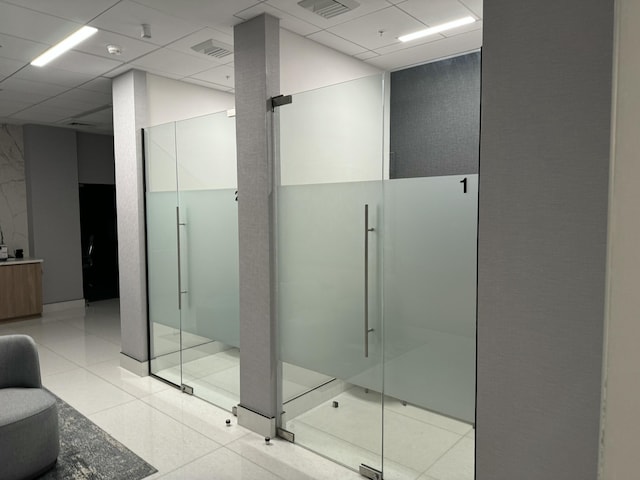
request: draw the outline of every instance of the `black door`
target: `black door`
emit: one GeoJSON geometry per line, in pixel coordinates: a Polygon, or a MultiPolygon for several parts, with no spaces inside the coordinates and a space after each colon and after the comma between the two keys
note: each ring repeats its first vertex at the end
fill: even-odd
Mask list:
{"type": "Polygon", "coordinates": [[[119,297],[116,213],[115,185],[80,184],[79,194],[80,204],[81,239],[83,263],[83,284],[84,296],[87,301],[94,301],[119,297]]]}

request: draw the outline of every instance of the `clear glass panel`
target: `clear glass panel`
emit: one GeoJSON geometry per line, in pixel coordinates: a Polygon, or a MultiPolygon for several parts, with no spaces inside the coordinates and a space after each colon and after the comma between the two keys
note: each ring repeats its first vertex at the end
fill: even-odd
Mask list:
{"type": "Polygon", "coordinates": [[[236,160],[235,118],[227,116],[226,111],[176,123],[176,138],[179,204],[181,225],[180,229],[182,306],[182,370],[183,382],[193,388],[195,395],[228,410],[239,403],[239,311],[237,202],[235,193],[237,181],[236,160]]]}
{"type": "Polygon", "coordinates": [[[364,463],[381,471],[382,435],[382,390],[381,259],[383,151],[383,81],[380,75],[295,95],[292,104],[280,108],[278,217],[278,314],[282,368],[282,426],[296,435],[296,442],[356,470],[364,463]],[[371,332],[365,333],[365,283],[368,287],[368,316],[371,332]],[[368,205],[368,221],[372,231],[366,232],[365,205],[368,205]],[[365,342],[370,350],[365,358],[365,342]],[[365,264],[369,272],[365,281],[365,264]]]}
{"type": "Polygon", "coordinates": [[[472,431],[475,408],[476,267],[478,175],[448,176],[389,180],[385,182],[384,307],[384,364],[385,394],[384,431],[385,453],[384,464],[385,478],[415,478],[429,471],[440,457],[455,447],[454,478],[466,478],[464,469],[473,462],[473,448],[468,452],[464,437],[472,431]]]}
{"type": "Polygon", "coordinates": [[[175,124],[164,124],[145,130],[146,204],[146,220],[149,321],[151,372],[156,375],[177,385],[181,384],[180,359],[180,312],[178,308],[178,264],[177,223],[176,210],[178,203],[177,192],[175,140],[175,124]]]}

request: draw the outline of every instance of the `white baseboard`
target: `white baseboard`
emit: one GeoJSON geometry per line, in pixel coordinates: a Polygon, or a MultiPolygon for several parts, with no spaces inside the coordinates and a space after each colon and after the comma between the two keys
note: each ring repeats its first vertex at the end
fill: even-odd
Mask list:
{"type": "Polygon", "coordinates": [[[147,361],[141,362],[121,352],[120,357],[120,367],[126,370],[131,372],[140,377],[144,377],[149,376],[149,362],[147,361]]]}

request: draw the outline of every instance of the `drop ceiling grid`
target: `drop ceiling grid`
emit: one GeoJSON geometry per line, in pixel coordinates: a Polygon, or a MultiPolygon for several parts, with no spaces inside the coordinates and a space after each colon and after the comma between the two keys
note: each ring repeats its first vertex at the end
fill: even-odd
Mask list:
{"type": "MultiPolygon", "coordinates": [[[[358,0],[360,7],[328,20],[299,6],[296,0],[228,0],[213,2],[209,0],[20,0],[0,0],[0,43],[6,46],[0,49],[0,89],[21,94],[12,99],[0,94],[0,117],[7,118],[7,110],[20,108],[14,117],[37,121],[36,117],[26,118],[34,112],[43,112],[51,119],[50,105],[64,105],[64,98],[74,98],[73,92],[80,91],[77,100],[68,104],[78,108],[94,91],[110,96],[110,79],[134,67],[143,69],[153,74],[227,91],[233,91],[233,55],[220,59],[208,57],[191,50],[192,46],[209,39],[233,45],[233,26],[260,13],[269,13],[281,18],[281,27],[382,68],[393,69],[450,55],[452,50],[478,48],[481,44],[481,22],[438,36],[402,45],[396,37],[465,13],[480,19],[482,14],[482,0],[358,0]],[[77,47],[65,58],[40,71],[27,64],[31,59],[64,36],[86,22],[100,29],[97,35],[77,47]],[[152,39],[140,39],[141,23],[151,24],[152,39]],[[116,44],[122,48],[121,56],[112,56],[106,50],[106,44],[116,44]],[[18,66],[18,71],[3,75],[18,66]],[[385,30],[381,38],[377,30],[385,30]]],[[[94,106],[106,97],[101,96],[86,103],[94,106]]]]}

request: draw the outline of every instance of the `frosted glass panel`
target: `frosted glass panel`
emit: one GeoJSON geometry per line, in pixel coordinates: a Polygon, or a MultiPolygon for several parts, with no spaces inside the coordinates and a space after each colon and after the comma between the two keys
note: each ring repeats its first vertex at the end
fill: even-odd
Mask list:
{"type": "Polygon", "coordinates": [[[279,318],[281,345],[281,359],[285,362],[380,391],[382,379],[374,374],[380,360],[381,330],[378,302],[380,283],[377,276],[379,229],[381,210],[381,184],[377,182],[347,183],[282,187],[279,192],[279,318]],[[364,204],[369,204],[369,223],[377,230],[369,233],[370,300],[369,305],[370,326],[375,329],[369,336],[369,359],[364,356],[364,204]]]}
{"type": "Polygon", "coordinates": [[[180,191],[195,190],[235,188],[237,184],[235,117],[228,117],[226,111],[182,121],[176,123],[176,143],[178,155],[178,178],[180,191]]]}
{"type": "Polygon", "coordinates": [[[146,190],[151,192],[164,191],[176,191],[176,159],[175,126],[173,123],[169,123],[153,127],[145,130],[145,154],[146,176],[146,190]]]}
{"type": "Polygon", "coordinates": [[[434,411],[470,422],[474,420],[475,398],[476,259],[477,227],[477,175],[468,175],[391,180],[384,183],[385,209],[384,279],[385,367],[385,394],[434,411]],[[466,179],[467,193],[464,192],[463,179],[466,179]]]}
{"type": "Polygon", "coordinates": [[[182,327],[184,331],[224,343],[231,346],[239,347],[239,305],[237,205],[234,189],[180,191],[180,202],[181,222],[186,224],[181,227],[182,262],[183,266],[182,286],[188,293],[183,296],[182,327]]]}

